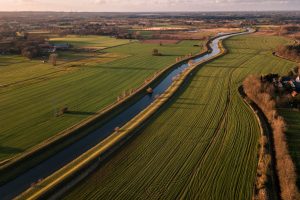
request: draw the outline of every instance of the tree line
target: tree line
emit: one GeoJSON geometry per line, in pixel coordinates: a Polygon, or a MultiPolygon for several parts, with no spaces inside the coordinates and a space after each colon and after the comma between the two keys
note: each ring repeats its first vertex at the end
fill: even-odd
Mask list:
{"type": "Polygon", "coordinates": [[[276,53],[280,56],[284,57],[288,59],[296,61],[300,61],[300,44],[296,43],[298,44],[288,45],[283,45],[278,47],[276,51],[276,53]]]}
{"type": "Polygon", "coordinates": [[[18,37],[16,36],[9,39],[7,45],[3,45],[0,50],[3,53],[20,54],[30,59],[34,58],[35,57],[42,56],[44,52],[42,47],[40,47],[46,43],[46,38],[41,36],[31,36],[27,34],[24,34],[24,36],[18,37]]]}

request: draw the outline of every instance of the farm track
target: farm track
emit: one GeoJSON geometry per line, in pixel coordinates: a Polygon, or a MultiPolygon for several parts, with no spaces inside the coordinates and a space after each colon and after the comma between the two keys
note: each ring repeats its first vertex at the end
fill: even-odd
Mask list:
{"type": "MultiPolygon", "coordinates": [[[[204,156],[200,158],[198,163],[196,165],[194,171],[190,174],[192,174],[190,180],[188,180],[189,184],[182,190],[183,192],[183,194],[178,197],[183,198],[191,187],[191,185],[196,176],[194,175],[197,174],[198,174],[199,166],[203,163],[207,156],[209,156],[208,151],[209,153],[210,148],[213,148],[213,145],[215,141],[217,138],[218,134],[221,130],[221,128],[226,129],[226,117],[228,113],[229,106],[231,99],[231,90],[230,85],[232,77],[233,71],[232,69],[229,76],[229,80],[227,86],[227,92],[225,108],[222,113],[221,119],[220,119],[216,128],[213,134],[213,136],[210,140],[210,141],[207,145],[204,152],[204,156]]],[[[220,112],[220,110],[217,111],[220,112]]]]}

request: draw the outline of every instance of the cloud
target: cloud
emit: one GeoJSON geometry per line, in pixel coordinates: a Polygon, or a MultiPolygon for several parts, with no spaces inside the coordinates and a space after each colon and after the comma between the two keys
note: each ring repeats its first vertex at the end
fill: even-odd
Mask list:
{"type": "Polygon", "coordinates": [[[108,2],[105,0],[93,0],[93,3],[96,4],[106,4],[108,2]]]}
{"type": "Polygon", "coordinates": [[[235,10],[239,11],[246,10],[300,10],[300,0],[62,0],[0,0],[4,2],[1,5],[0,10],[40,10],[51,11],[49,10],[58,11],[93,11],[97,12],[108,11],[121,11],[125,12],[130,11],[185,11],[223,11],[235,10]]]}

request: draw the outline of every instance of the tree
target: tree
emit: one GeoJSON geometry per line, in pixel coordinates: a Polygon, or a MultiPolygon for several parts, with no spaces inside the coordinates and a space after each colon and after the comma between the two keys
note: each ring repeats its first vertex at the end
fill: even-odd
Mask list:
{"type": "Polygon", "coordinates": [[[53,66],[56,66],[57,62],[57,59],[58,55],[56,54],[50,54],[49,58],[49,62],[52,63],[53,66]]]}
{"type": "Polygon", "coordinates": [[[154,56],[161,56],[163,54],[159,53],[158,49],[153,49],[152,54],[154,56]]]}

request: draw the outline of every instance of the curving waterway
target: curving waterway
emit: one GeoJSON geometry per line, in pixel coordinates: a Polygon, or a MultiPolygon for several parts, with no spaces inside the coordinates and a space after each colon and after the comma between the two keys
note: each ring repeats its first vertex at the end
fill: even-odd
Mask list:
{"type": "MultiPolygon", "coordinates": [[[[172,78],[181,73],[188,65],[186,62],[173,68],[153,89],[153,95],[148,95],[146,94],[120,113],[97,129],[91,132],[66,148],[45,160],[29,170],[20,175],[16,178],[8,182],[0,187],[0,199],[4,200],[13,198],[27,189],[31,186],[31,184],[36,182],[40,179],[43,179],[50,175],[82,154],[93,147],[114,132],[115,127],[121,127],[152,103],[156,94],[162,94],[172,83],[172,78]]],[[[212,58],[221,52],[218,45],[219,41],[234,36],[253,32],[249,28],[247,32],[237,33],[232,33],[234,34],[220,36],[211,41],[210,45],[211,49],[210,53],[197,57],[193,59],[195,63],[212,58]]]]}

